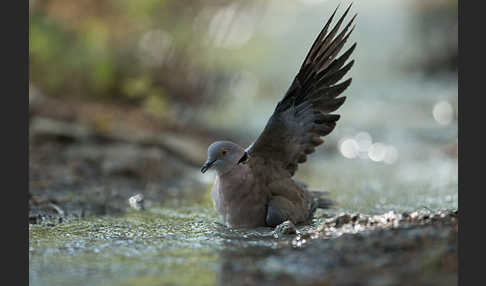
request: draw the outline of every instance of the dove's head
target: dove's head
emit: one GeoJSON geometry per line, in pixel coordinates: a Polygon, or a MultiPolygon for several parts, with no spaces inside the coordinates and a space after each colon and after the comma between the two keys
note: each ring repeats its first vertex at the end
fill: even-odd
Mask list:
{"type": "Polygon", "coordinates": [[[201,168],[201,172],[204,173],[211,168],[215,169],[219,175],[221,175],[229,171],[236,165],[245,159],[247,155],[244,149],[238,145],[232,142],[228,141],[216,141],[209,146],[208,151],[208,158],[201,168]]]}

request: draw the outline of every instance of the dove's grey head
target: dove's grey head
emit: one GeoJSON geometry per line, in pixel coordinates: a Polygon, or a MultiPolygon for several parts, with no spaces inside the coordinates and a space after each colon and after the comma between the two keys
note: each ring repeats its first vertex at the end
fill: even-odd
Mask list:
{"type": "Polygon", "coordinates": [[[246,153],[244,149],[240,146],[232,142],[228,141],[216,141],[209,146],[208,151],[208,158],[201,168],[201,172],[204,173],[211,168],[215,169],[219,175],[221,175],[229,171],[236,165],[242,161],[246,160],[246,153]]]}

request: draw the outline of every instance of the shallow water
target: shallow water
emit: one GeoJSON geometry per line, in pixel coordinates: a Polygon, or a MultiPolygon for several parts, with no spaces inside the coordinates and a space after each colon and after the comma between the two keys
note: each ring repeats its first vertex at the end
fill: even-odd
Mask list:
{"type": "Polygon", "coordinates": [[[261,256],[288,245],[282,241],[274,239],[270,228],[243,230],[229,229],[216,222],[215,213],[204,205],[183,206],[152,208],[145,212],[132,212],[120,217],[97,217],[80,220],[74,220],[48,227],[44,225],[31,225],[29,231],[30,285],[155,285],[166,284],[189,285],[214,285],[218,271],[225,259],[223,254],[229,251],[239,252],[247,258],[252,255],[261,256]]]}
{"type": "MultiPolygon", "coordinates": [[[[325,255],[315,256],[313,250],[308,249],[309,245],[301,245],[305,249],[299,252],[291,242],[296,236],[274,237],[272,228],[242,229],[230,229],[220,224],[215,213],[207,203],[190,205],[170,204],[152,207],[145,211],[131,211],[119,217],[94,217],[70,220],[60,223],[53,221],[45,221],[41,224],[29,226],[29,275],[30,285],[227,285],[228,281],[238,282],[238,285],[247,285],[244,279],[251,281],[263,281],[265,285],[295,285],[295,281],[305,283],[324,278],[326,272],[338,269],[343,262],[335,255],[328,257],[326,253],[341,253],[335,247],[348,252],[354,247],[359,247],[360,241],[341,243],[313,243],[311,248],[325,255]]],[[[297,227],[301,233],[318,225],[329,216],[321,212],[310,224],[297,227]]],[[[359,257],[365,262],[378,263],[365,255],[359,257]]],[[[385,252],[380,252],[378,247],[377,252],[383,256],[377,260],[390,259],[385,252]]],[[[443,247],[441,243],[432,251],[441,253],[443,247]]],[[[346,209],[345,205],[327,214],[346,209]]],[[[346,238],[337,238],[329,241],[340,240],[346,238]]]]}

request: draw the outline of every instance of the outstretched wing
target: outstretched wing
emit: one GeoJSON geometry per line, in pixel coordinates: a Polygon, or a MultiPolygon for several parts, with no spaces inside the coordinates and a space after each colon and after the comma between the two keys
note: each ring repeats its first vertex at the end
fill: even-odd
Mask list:
{"type": "Polygon", "coordinates": [[[337,55],[342,48],[354,28],[349,29],[356,16],[355,15],[338,35],[338,31],[350,9],[350,5],[332,30],[328,33],[329,26],[337,10],[336,9],[314,42],[290,88],[277,106],[263,131],[258,138],[247,150],[251,157],[259,157],[266,161],[272,161],[288,171],[291,177],[297,169],[298,164],[306,161],[307,155],[313,153],[316,147],[324,142],[320,137],[329,134],[334,128],[340,115],[330,113],[338,109],[344,102],[346,97],[337,97],[351,84],[351,78],[337,84],[353,65],[354,60],[345,65],[344,64],[355,48],[356,42],[343,54],[336,59],[337,55]]]}

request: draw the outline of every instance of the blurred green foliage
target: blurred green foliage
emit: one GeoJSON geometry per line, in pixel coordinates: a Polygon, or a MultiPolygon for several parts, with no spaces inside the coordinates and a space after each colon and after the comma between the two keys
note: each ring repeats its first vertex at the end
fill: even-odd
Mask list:
{"type": "Polygon", "coordinates": [[[80,23],[74,23],[70,20],[70,25],[66,25],[70,19],[62,19],[62,17],[51,16],[41,9],[32,8],[30,18],[30,41],[29,45],[30,65],[30,79],[49,94],[53,95],[76,94],[89,94],[100,96],[108,94],[114,88],[120,53],[109,44],[109,36],[106,22],[96,18],[88,18],[80,23]]]}
{"type": "Polygon", "coordinates": [[[204,1],[122,0],[100,1],[93,0],[73,1],[58,0],[38,1],[30,0],[29,61],[29,74],[31,83],[50,96],[67,96],[80,97],[98,100],[113,100],[140,103],[148,106],[148,111],[158,114],[172,103],[179,103],[195,106],[209,101],[209,97],[214,97],[214,87],[228,76],[224,66],[220,61],[212,61],[209,54],[217,54],[213,46],[206,44],[207,28],[215,13],[226,4],[220,1],[204,1]]]}
{"type": "MultiPolygon", "coordinates": [[[[150,113],[163,118],[172,117],[183,112],[190,114],[203,104],[209,104],[220,98],[234,100],[236,93],[244,104],[248,102],[247,94],[262,97],[282,93],[311,41],[315,30],[306,32],[306,42],[295,36],[301,30],[294,28],[303,24],[299,17],[308,17],[305,1],[288,1],[158,0],[78,0],[30,0],[29,67],[30,82],[47,95],[61,97],[69,96],[95,100],[107,100],[140,104],[150,113]],[[296,29],[291,36],[285,34],[268,36],[291,28],[296,29]],[[266,33],[261,32],[261,27],[265,27],[266,33]],[[245,72],[251,76],[241,76],[245,72]]],[[[401,60],[420,70],[442,71],[446,68],[453,71],[457,65],[457,37],[451,37],[450,33],[457,34],[457,0],[440,0],[422,1],[414,0],[407,3],[416,9],[412,14],[417,15],[415,36],[408,49],[413,50],[414,62],[407,56],[401,60]]],[[[361,29],[356,35],[363,35],[360,41],[360,63],[353,71],[359,79],[359,68],[373,55],[363,51],[374,49],[371,43],[382,40],[374,30],[365,37],[366,29],[361,29]]],[[[331,1],[315,8],[325,18],[325,10],[338,3],[331,1]]],[[[374,25],[373,18],[365,17],[360,21],[368,21],[368,25],[374,25]]],[[[312,25],[316,30],[320,24],[312,25]]],[[[374,17],[382,20],[387,18],[374,17]]]]}

